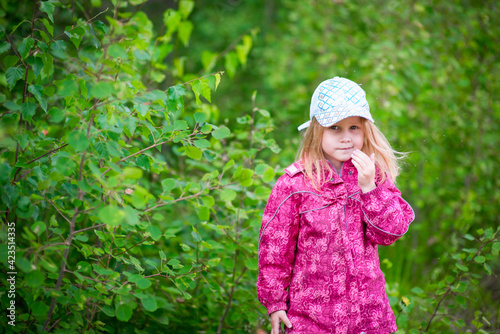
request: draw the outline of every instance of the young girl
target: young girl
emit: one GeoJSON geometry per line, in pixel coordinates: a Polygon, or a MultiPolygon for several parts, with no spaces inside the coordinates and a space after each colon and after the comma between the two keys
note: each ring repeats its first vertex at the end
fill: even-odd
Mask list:
{"type": "Polygon", "coordinates": [[[384,136],[373,123],[363,88],[346,78],[335,77],[321,83],[313,94],[310,110],[310,120],[299,127],[299,131],[307,127],[303,138],[298,161],[289,166],[275,184],[264,212],[259,241],[259,273],[257,285],[258,296],[271,318],[272,334],[280,334],[281,321],[285,324],[287,333],[300,334],[322,333],[355,334],[383,334],[397,331],[396,322],[385,291],[385,280],[380,268],[377,246],[391,244],[404,234],[414,218],[413,210],[401,196],[394,183],[398,174],[397,157],[384,136]]]}

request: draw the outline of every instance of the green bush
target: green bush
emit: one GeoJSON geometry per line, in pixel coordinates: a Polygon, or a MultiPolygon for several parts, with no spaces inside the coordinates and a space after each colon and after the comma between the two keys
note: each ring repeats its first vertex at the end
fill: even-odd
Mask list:
{"type": "MultiPolygon", "coordinates": [[[[195,2],[181,0],[177,8],[164,11],[163,34],[155,34],[152,23],[140,8],[142,1],[113,1],[114,7],[88,19],[76,15],[71,2],[35,1],[32,21],[8,22],[1,47],[5,72],[0,98],[5,108],[0,120],[0,161],[4,220],[16,226],[15,236],[10,235],[7,224],[2,228],[2,261],[7,266],[8,241],[16,242],[15,266],[9,271],[16,271],[16,327],[8,326],[9,319],[2,317],[2,327],[21,333],[129,332],[140,333],[163,332],[165,327],[174,333],[251,331],[261,319],[255,294],[256,268],[256,234],[260,225],[261,208],[269,193],[276,171],[258,159],[259,152],[268,149],[279,153],[278,145],[269,136],[274,127],[268,112],[255,107],[255,95],[247,97],[254,107],[239,118],[237,125],[225,124],[217,107],[209,103],[223,76],[223,71],[209,72],[216,66],[234,75],[234,64],[228,64],[227,59],[244,64],[251,47],[252,36],[246,34],[223,55],[208,50],[201,55],[202,68],[199,73],[187,73],[184,64],[201,61],[176,56],[177,50],[188,46],[191,33],[196,29],[189,18],[195,2]],[[61,32],[59,18],[72,19],[61,32]],[[23,36],[19,31],[29,26],[23,36]]],[[[1,300],[2,308],[7,308],[12,298],[3,293],[1,300]]]]}

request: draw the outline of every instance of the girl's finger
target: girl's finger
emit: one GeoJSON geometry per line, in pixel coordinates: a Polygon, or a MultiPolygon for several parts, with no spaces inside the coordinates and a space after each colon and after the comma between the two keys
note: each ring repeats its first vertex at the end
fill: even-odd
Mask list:
{"type": "Polygon", "coordinates": [[[281,322],[282,320],[286,327],[287,326],[289,328],[293,327],[292,326],[292,324],[288,318],[286,314],[282,317],[281,318],[281,322]]]}
{"type": "Polygon", "coordinates": [[[355,166],[359,172],[363,171],[367,165],[366,161],[364,161],[360,158],[357,156],[353,156],[352,161],[355,166]]]}
{"type": "Polygon", "coordinates": [[[363,152],[359,150],[353,152],[353,157],[355,157],[365,162],[365,163],[369,163],[373,161],[363,152]]]}
{"type": "Polygon", "coordinates": [[[281,322],[279,317],[275,317],[277,318],[271,319],[273,320],[271,324],[272,325],[272,329],[271,333],[274,334],[280,334],[280,327],[281,322]]]}

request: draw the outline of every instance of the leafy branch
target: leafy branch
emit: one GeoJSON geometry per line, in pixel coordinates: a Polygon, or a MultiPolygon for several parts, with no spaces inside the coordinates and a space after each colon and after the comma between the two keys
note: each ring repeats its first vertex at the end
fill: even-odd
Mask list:
{"type": "MultiPolygon", "coordinates": [[[[459,268],[460,269],[455,278],[451,283],[449,283],[447,288],[445,292],[438,302],[428,322],[426,327],[423,332],[428,332],[430,328],[432,322],[437,315],[437,313],[442,303],[450,293],[452,293],[454,287],[456,283],[461,281],[460,280],[465,272],[459,268]]],[[[463,266],[468,268],[472,263],[476,257],[480,255],[483,248],[499,239],[498,235],[500,232],[500,230],[497,230],[489,240],[481,239],[481,243],[478,249],[475,253],[463,266]]]]}

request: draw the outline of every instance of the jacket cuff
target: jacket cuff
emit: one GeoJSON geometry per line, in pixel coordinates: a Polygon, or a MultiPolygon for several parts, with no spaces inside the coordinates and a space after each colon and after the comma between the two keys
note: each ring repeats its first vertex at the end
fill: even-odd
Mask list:
{"type": "Polygon", "coordinates": [[[288,310],[288,308],[285,302],[281,302],[274,304],[267,307],[267,312],[269,316],[273,313],[280,310],[284,310],[286,313],[288,310]]]}
{"type": "Polygon", "coordinates": [[[380,188],[382,188],[379,183],[376,183],[376,188],[365,193],[364,194],[361,190],[360,195],[360,196],[363,200],[367,200],[368,199],[372,196],[379,197],[382,191],[384,191],[380,188]]]}

